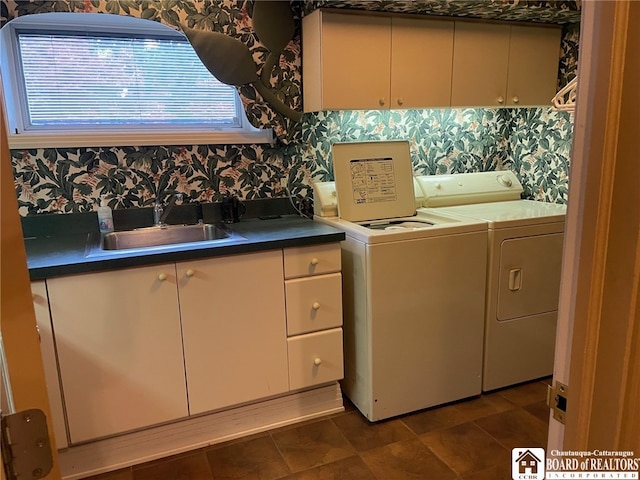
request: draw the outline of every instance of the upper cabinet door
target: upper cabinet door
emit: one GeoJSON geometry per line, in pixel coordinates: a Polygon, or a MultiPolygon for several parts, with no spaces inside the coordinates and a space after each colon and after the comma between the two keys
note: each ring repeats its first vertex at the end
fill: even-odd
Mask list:
{"type": "Polygon", "coordinates": [[[454,45],[454,21],[449,21],[402,17],[392,17],[391,89],[391,108],[445,107],[450,105],[453,49],[454,45]]]}
{"type": "Polygon", "coordinates": [[[557,90],[557,74],[559,66],[561,29],[556,27],[518,26],[513,25],[511,29],[507,92],[506,99],[507,105],[514,106],[524,105],[529,106],[545,105],[549,106],[557,90]]]}
{"type": "Polygon", "coordinates": [[[455,22],[455,47],[453,57],[453,70],[451,106],[455,107],[459,106],[496,107],[504,106],[507,87],[507,72],[509,56],[509,42],[510,26],[502,24],[489,24],[473,22],[455,22]]]}
{"type": "Polygon", "coordinates": [[[303,19],[303,52],[304,111],[340,109],[376,109],[389,107],[389,99],[391,32],[391,17],[342,14],[317,10],[303,19]]]}

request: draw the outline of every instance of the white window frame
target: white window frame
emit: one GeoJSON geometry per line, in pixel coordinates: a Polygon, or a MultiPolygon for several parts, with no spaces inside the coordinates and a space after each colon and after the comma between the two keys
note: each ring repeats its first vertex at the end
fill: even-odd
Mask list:
{"type": "Polygon", "coordinates": [[[56,12],[28,15],[16,18],[6,24],[0,31],[0,89],[4,95],[5,113],[8,125],[8,141],[10,149],[130,146],[225,144],[241,144],[274,143],[273,129],[257,129],[249,123],[237,91],[235,96],[239,106],[241,127],[183,126],[179,127],[142,125],[138,127],[129,125],[121,128],[110,126],[106,128],[96,127],[49,127],[45,129],[28,129],[24,88],[20,74],[16,31],[71,31],[80,29],[84,32],[101,33],[168,35],[184,38],[182,33],[158,22],[120,15],[109,14],[56,12]]]}

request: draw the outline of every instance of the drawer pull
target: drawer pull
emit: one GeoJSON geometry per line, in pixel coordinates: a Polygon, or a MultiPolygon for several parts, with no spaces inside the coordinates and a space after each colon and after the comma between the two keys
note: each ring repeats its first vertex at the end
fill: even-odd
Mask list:
{"type": "Polygon", "coordinates": [[[322,361],[322,359],[318,357],[317,356],[314,360],[314,365],[317,366],[321,365],[322,361]]]}
{"type": "Polygon", "coordinates": [[[318,310],[320,307],[320,303],[318,302],[314,302],[312,306],[313,310],[318,310]]]}
{"type": "Polygon", "coordinates": [[[188,277],[193,277],[195,275],[195,271],[191,269],[187,269],[189,270],[186,270],[185,275],[188,277]]]}
{"type": "Polygon", "coordinates": [[[319,262],[318,258],[313,257],[311,261],[311,265],[316,266],[319,262]]]}
{"type": "Polygon", "coordinates": [[[158,278],[159,281],[165,281],[167,279],[167,275],[164,273],[160,273],[157,278],[158,278]]]}

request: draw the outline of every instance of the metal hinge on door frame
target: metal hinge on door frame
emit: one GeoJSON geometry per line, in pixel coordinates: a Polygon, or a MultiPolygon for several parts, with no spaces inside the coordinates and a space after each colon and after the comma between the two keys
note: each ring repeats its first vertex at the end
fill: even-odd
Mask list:
{"type": "Polygon", "coordinates": [[[53,466],[53,460],[45,415],[40,409],[32,409],[6,415],[0,413],[2,430],[1,434],[2,460],[8,480],[39,479],[45,477],[51,470],[53,466]]]}
{"type": "Polygon", "coordinates": [[[555,381],[553,385],[548,385],[547,396],[547,404],[553,412],[553,418],[559,422],[565,425],[565,417],[567,409],[568,391],[568,386],[557,381],[555,381]]]}

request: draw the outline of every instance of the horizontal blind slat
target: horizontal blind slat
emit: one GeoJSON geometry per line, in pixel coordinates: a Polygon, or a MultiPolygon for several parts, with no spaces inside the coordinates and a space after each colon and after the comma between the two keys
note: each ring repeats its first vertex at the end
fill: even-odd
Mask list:
{"type": "Polygon", "coordinates": [[[164,122],[207,124],[223,122],[237,124],[237,96],[234,88],[218,81],[202,64],[188,42],[180,42],[175,40],[94,36],[78,36],[24,33],[18,36],[30,120],[33,125],[62,124],[139,124],[164,122]]]}

